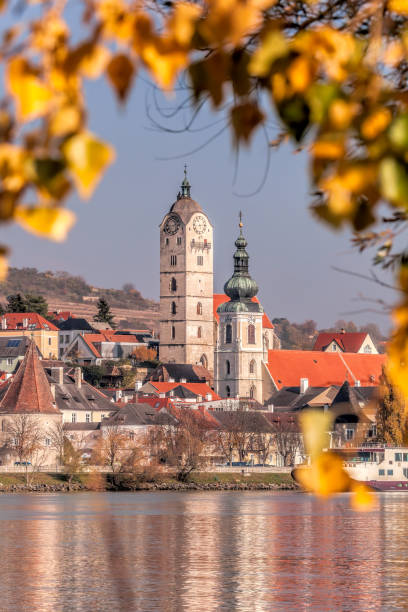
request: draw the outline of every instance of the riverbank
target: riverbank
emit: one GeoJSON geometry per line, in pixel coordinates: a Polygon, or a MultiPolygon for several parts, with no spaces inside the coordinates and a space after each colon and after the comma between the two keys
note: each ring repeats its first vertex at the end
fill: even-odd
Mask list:
{"type": "Polygon", "coordinates": [[[0,474],[0,493],[20,492],[64,492],[87,491],[159,491],[210,490],[293,490],[298,489],[298,485],[294,481],[290,474],[274,473],[253,474],[209,473],[200,472],[191,474],[187,482],[180,482],[174,476],[167,474],[157,474],[153,475],[141,474],[132,475],[124,474],[113,475],[96,473],[75,475],[70,483],[67,476],[63,474],[38,473],[30,476],[30,483],[26,484],[25,474],[0,474]]]}

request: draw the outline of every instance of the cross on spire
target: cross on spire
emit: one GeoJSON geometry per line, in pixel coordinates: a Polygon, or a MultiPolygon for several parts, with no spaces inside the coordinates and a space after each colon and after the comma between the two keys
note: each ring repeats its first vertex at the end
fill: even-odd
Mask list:
{"type": "Polygon", "coordinates": [[[187,164],[184,164],[184,179],[181,185],[181,197],[186,198],[190,198],[190,191],[191,187],[189,182],[187,178],[187,164]]]}

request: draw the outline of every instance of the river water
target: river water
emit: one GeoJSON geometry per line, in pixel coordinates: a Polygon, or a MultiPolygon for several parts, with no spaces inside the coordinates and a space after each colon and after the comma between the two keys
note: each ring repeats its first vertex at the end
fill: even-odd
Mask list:
{"type": "Polygon", "coordinates": [[[314,611],[369,611],[408,610],[408,493],[381,494],[379,508],[369,514],[350,511],[348,494],[323,503],[308,495],[294,492],[139,492],[135,493],[80,493],[76,494],[0,495],[0,610],[18,612],[113,611],[125,610],[165,612],[170,611],[206,612],[235,610],[245,612],[310,610],[314,611]]]}

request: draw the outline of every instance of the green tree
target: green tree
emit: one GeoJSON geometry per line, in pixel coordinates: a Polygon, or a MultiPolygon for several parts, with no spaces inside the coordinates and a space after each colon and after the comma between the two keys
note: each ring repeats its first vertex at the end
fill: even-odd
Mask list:
{"type": "Polygon", "coordinates": [[[48,304],[44,297],[40,295],[29,294],[25,294],[26,312],[33,312],[37,313],[46,318],[48,313],[48,304]]]}
{"type": "Polygon", "coordinates": [[[407,423],[405,413],[405,401],[402,395],[392,384],[384,368],[380,380],[379,394],[380,394],[376,418],[377,424],[377,434],[379,441],[389,445],[400,446],[404,443],[407,423]]]}
{"type": "Polygon", "coordinates": [[[98,311],[94,318],[95,322],[103,322],[109,324],[113,328],[115,328],[114,317],[111,311],[109,304],[106,299],[102,297],[98,301],[97,305],[98,311]]]}
{"type": "Polygon", "coordinates": [[[23,296],[19,293],[11,295],[7,297],[6,311],[16,313],[27,312],[26,307],[26,302],[23,296]]]}

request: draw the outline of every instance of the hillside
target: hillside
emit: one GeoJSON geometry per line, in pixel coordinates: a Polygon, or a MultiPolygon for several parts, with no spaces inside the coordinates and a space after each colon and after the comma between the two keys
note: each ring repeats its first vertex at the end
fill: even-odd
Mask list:
{"type": "Polygon", "coordinates": [[[40,294],[47,300],[50,310],[70,310],[76,315],[91,319],[96,312],[96,303],[99,297],[104,296],[109,303],[120,327],[134,327],[139,328],[146,327],[157,329],[159,315],[158,310],[159,306],[157,302],[144,298],[139,291],[130,284],[124,285],[123,289],[108,289],[91,286],[81,276],[73,276],[66,272],[39,271],[35,268],[10,268],[7,280],[0,284],[0,302],[4,302],[8,295],[16,293],[27,293],[40,294]]]}

